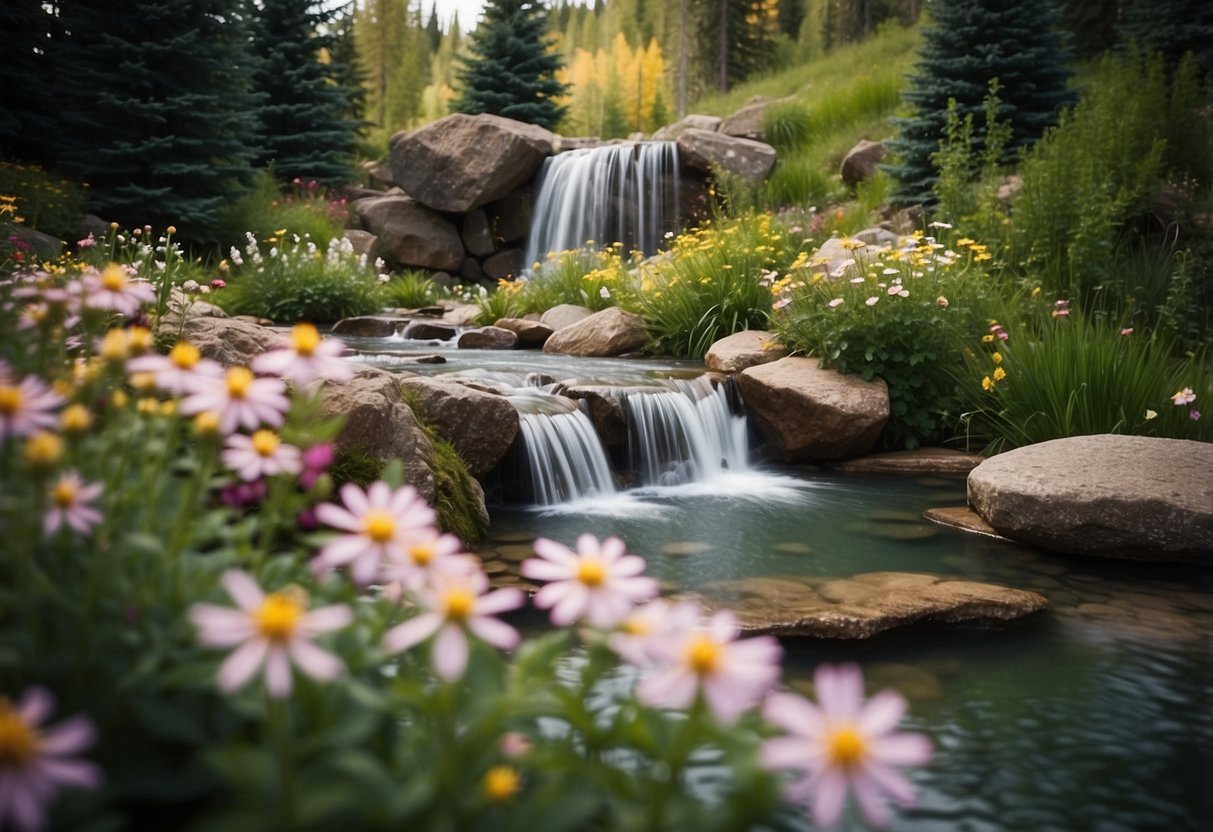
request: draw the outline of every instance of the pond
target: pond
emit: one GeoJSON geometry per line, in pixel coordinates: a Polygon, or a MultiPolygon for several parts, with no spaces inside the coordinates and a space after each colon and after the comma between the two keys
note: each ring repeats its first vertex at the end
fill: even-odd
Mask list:
{"type": "MultiPolygon", "coordinates": [[[[909,773],[919,792],[919,808],[897,814],[894,830],[1101,830],[1207,830],[1213,822],[1213,573],[1190,566],[1145,564],[1066,557],[935,526],[920,517],[927,507],[964,504],[963,478],[843,475],[810,468],[758,468],[720,471],[706,481],[636,489],[553,506],[494,505],[485,556],[510,558],[535,535],[572,543],[579,532],[620,536],[669,589],[691,588],[702,582],[757,575],[845,576],[883,570],[930,572],[1036,591],[1049,599],[1048,611],[999,628],[919,625],[861,641],[785,640],[787,683],[805,689],[813,667],[821,661],[858,661],[871,688],[895,687],[911,702],[907,726],[930,734],[937,752],[929,767],[909,773]]],[[[427,373],[536,371],[621,384],[697,369],[689,362],[586,360],[513,352],[490,356],[456,355],[444,349],[451,362],[425,369],[427,373]]],[[[370,362],[390,364],[373,343],[364,343],[370,362]]]]}

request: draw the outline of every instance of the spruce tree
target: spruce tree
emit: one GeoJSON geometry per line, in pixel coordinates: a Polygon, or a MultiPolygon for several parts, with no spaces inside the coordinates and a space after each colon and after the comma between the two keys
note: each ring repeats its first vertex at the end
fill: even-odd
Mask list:
{"type": "Polygon", "coordinates": [[[260,124],[258,164],[272,166],[275,176],[284,183],[297,179],[333,186],[347,183],[352,176],[354,145],[360,122],[348,117],[353,91],[335,81],[339,68],[332,63],[333,25],[340,11],[315,0],[259,0],[252,12],[252,44],[257,60],[252,78],[254,91],[262,97],[257,112],[260,124]],[[327,64],[321,63],[322,50],[330,58],[327,64]]]}
{"type": "Polygon", "coordinates": [[[972,113],[978,124],[991,79],[999,80],[999,120],[1009,123],[1012,133],[1006,148],[1008,162],[1021,148],[1032,145],[1077,97],[1066,85],[1071,73],[1066,63],[1068,55],[1062,35],[1054,29],[1054,6],[1047,0],[938,0],[933,5],[933,24],[925,29],[918,64],[902,99],[913,108],[912,116],[898,120],[899,134],[890,147],[898,161],[887,168],[897,182],[893,200],[901,204],[931,203],[939,173],[931,157],[938,151],[946,129],[949,100],[955,100],[960,119],[972,113]]]}
{"type": "Polygon", "coordinates": [[[247,34],[237,0],[128,0],[119,15],[108,0],[61,0],[58,11],[66,34],[55,61],[62,86],[58,94],[61,123],[53,138],[58,141],[61,169],[91,185],[91,211],[129,226],[175,224],[185,238],[211,241],[218,236],[224,207],[241,194],[250,178],[256,122],[246,80],[250,69],[247,34]]]}
{"type": "Polygon", "coordinates": [[[462,88],[461,96],[453,107],[455,111],[471,114],[488,113],[535,124],[551,129],[564,117],[566,107],[555,100],[566,93],[566,85],[556,80],[555,74],[562,64],[559,55],[549,50],[551,44],[547,35],[547,10],[540,0],[488,0],[479,25],[469,36],[469,52],[459,76],[462,88]]]}
{"type": "Polygon", "coordinates": [[[54,162],[50,138],[54,132],[55,113],[59,105],[54,96],[46,87],[51,51],[56,44],[57,18],[50,14],[41,0],[6,0],[0,7],[0,32],[4,33],[6,57],[0,63],[0,157],[50,166],[54,162]]]}

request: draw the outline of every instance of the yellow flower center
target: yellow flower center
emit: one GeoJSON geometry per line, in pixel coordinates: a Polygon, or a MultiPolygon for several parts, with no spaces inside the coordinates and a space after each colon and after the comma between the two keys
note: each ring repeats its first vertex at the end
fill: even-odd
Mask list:
{"type": "Polygon", "coordinates": [[[649,622],[638,616],[631,616],[622,622],[620,629],[624,634],[634,636],[644,636],[651,632],[652,628],[649,622]]]}
{"type": "Polygon", "coordinates": [[[119,363],[125,361],[129,353],[127,334],[121,329],[114,328],[108,331],[103,338],[99,353],[108,363],[119,363]]]}
{"type": "Polygon", "coordinates": [[[286,593],[272,593],[267,595],[254,614],[255,624],[260,635],[272,641],[285,641],[293,635],[304,612],[303,605],[297,599],[286,593]]]}
{"type": "Polygon", "coordinates": [[[76,503],[78,496],[78,490],[75,484],[69,480],[59,480],[52,490],[52,500],[58,506],[65,509],[70,507],[76,503]]]}
{"type": "Polygon", "coordinates": [[[468,618],[474,605],[475,597],[470,591],[460,586],[447,591],[445,598],[445,604],[446,616],[449,620],[462,622],[468,618]]]}
{"type": "Polygon", "coordinates": [[[600,586],[605,582],[606,576],[606,571],[603,565],[599,561],[583,559],[579,562],[577,572],[577,579],[585,585],[592,588],[600,586]]]}
{"type": "Polygon", "coordinates": [[[86,407],[78,403],[70,405],[61,413],[60,424],[65,433],[76,434],[86,432],[91,425],[94,418],[86,407]]]}
{"type": "Polygon", "coordinates": [[[172,349],[169,354],[169,358],[175,367],[182,370],[188,370],[193,368],[197,364],[201,357],[200,351],[193,345],[187,342],[182,341],[177,343],[172,349]]]}
{"type": "Polygon", "coordinates": [[[262,429],[255,432],[251,438],[252,446],[258,455],[264,458],[272,456],[281,444],[281,440],[272,430],[262,429]]]}
{"type": "Polygon", "coordinates": [[[233,367],[228,371],[226,379],[229,396],[233,399],[243,399],[247,394],[254,380],[253,373],[248,368],[242,367],[233,367]]]}
{"type": "Polygon", "coordinates": [[[125,272],[122,267],[116,264],[111,264],[101,273],[100,278],[101,285],[106,291],[115,292],[121,291],[126,287],[128,280],[125,272]]]}
{"type": "Polygon", "coordinates": [[[391,540],[395,533],[395,522],[390,513],[382,510],[372,510],[367,512],[363,519],[364,532],[375,543],[383,544],[391,540]]]}
{"type": "Polygon", "coordinates": [[[39,466],[50,466],[59,461],[63,453],[63,443],[58,435],[44,431],[40,431],[29,438],[25,447],[25,456],[30,463],[39,466]]]}
{"type": "Polygon", "coordinates": [[[832,732],[828,742],[828,753],[831,763],[836,766],[849,769],[858,766],[866,755],[866,745],[863,736],[853,727],[848,724],[832,732]]]}
{"type": "Polygon", "coordinates": [[[303,356],[311,356],[322,340],[315,326],[309,323],[302,323],[293,327],[291,334],[291,340],[294,351],[303,356]]]}
{"type": "Polygon", "coordinates": [[[0,384],[0,415],[7,417],[11,417],[17,412],[21,405],[23,398],[19,388],[8,385],[0,384]]]}
{"type": "Polygon", "coordinates": [[[147,353],[151,348],[153,344],[153,338],[150,330],[145,327],[139,326],[133,326],[126,331],[128,347],[131,353],[137,355],[147,353]]]}
{"type": "Polygon", "coordinates": [[[207,437],[212,437],[218,434],[220,425],[220,415],[212,411],[203,411],[196,415],[193,422],[193,430],[198,436],[207,437]]]}
{"type": "Polygon", "coordinates": [[[718,668],[721,652],[721,646],[705,636],[697,636],[687,649],[687,662],[690,667],[697,675],[704,676],[712,675],[718,668]]]}
{"type": "Polygon", "coordinates": [[[38,743],[38,737],[36,731],[22,719],[6,698],[0,698],[0,771],[23,766],[35,753],[38,743]]]}
{"type": "Polygon", "coordinates": [[[410,547],[409,554],[413,562],[420,566],[426,566],[432,562],[434,555],[434,547],[429,543],[419,543],[410,547]]]}
{"type": "Polygon", "coordinates": [[[483,791],[490,800],[497,802],[509,799],[519,791],[522,782],[517,772],[513,767],[506,765],[497,765],[490,769],[486,774],[483,781],[483,791]]]}

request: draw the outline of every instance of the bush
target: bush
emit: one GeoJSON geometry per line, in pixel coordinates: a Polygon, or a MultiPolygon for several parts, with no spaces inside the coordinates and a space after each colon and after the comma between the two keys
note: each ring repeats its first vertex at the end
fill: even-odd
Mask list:
{"type": "Polygon", "coordinates": [[[349,208],[345,197],[331,198],[325,189],[314,182],[303,182],[298,179],[284,190],[280,188],[271,170],[258,175],[255,185],[248,194],[233,204],[223,220],[229,239],[241,238],[247,230],[259,239],[267,239],[271,237],[306,237],[322,246],[342,234],[349,216],[349,208]]]}
{"type": "MultiPolygon", "coordinates": [[[[906,448],[937,443],[950,435],[962,408],[953,368],[963,360],[962,347],[972,334],[983,330],[997,295],[985,270],[990,255],[981,244],[962,238],[948,249],[930,237],[916,235],[897,248],[885,247],[872,257],[836,267],[833,275],[808,268],[798,270],[774,286],[779,297],[774,323],[781,340],[792,349],[819,357],[823,365],[868,379],[882,377],[889,387],[891,417],[882,440],[887,447],[906,448]]],[[[854,251],[863,248],[856,240],[854,251]]]]}
{"type": "Polygon", "coordinates": [[[299,322],[330,323],[349,316],[371,313],[381,308],[380,284],[389,280],[378,272],[377,265],[368,263],[365,255],[354,255],[351,242],[344,238],[333,238],[324,251],[306,237],[274,235],[264,240],[269,249],[264,253],[255,235],[249,232],[243,251],[234,247],[230,251],[230,281],[224,291],[211,296],[229,312],[268,318],[281,323],[299,322]]]}
{"type": "Polygon", "coordinates": [[[74,241],[73,234],[80,221],[86,196],[86,187],[65,178],[55,176],[37,166],[0,161],[0,196],[5,197],[4,204],[13,206],[13,211],[7,216],[0,216],[0,223],[13,222],[68,241],[74,241]]]}
{"type": "Polygon", "coordinates": [[[424,271],[414,270],[407,270],[392,276],[388,282],[380,284],[380,293],[382,305],[387,306],[415,309],[431,305],[445,293],[424,271]]]}

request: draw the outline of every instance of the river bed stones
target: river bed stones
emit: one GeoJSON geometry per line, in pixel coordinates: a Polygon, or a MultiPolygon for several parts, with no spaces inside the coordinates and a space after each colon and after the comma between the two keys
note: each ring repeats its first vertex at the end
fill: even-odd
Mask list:
{"type": "Polygon", "coordinates": [[[759,577],[709,583],[696,588],[694,596],[709,609],[733,609],[743,632],[818,638],[853,639],[868,638],[883,631],[920,622],[960,623],[998,625],[1046,609],[1047,600],[1039,593],[990,584],[920,573],[874,572],[843,578],[797,577],[759,577]]]}
{"type": "Polygon", "coordinates": [[[984,460],[981,456],[944,448],[920,448],[916,449],[873,454],[832,464],[832,468],[842,473],[853,474],[967,474],[984,460]]]}

